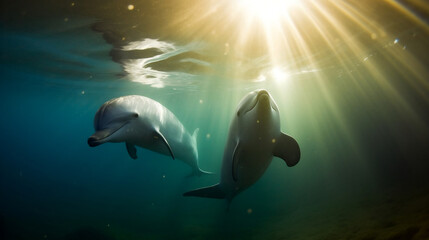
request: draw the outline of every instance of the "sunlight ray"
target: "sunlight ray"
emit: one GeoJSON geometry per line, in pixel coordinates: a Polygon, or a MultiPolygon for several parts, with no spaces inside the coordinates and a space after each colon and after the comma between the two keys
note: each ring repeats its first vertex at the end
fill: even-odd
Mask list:
{"type": "MultiPolygon", "coordinates": [[[[426,21],[410,10],[405,7],[405,5],[400,3],[400,2],[392,0],[390,0],[386,1],[398,11],[409,18],[410,19],[421,27],[427,32],[429,32],[429,26],[427,18],[426,21]]],[[[417,0],[412,2],[424,12],[428,13],[429,11],[429,6],[426,1],[421,1],[417,0]]]]}

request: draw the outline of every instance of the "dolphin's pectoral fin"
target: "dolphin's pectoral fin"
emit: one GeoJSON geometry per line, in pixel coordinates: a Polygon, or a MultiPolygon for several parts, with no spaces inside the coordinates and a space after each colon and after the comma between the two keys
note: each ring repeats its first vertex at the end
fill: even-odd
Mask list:
{"type": "Polygon", "coordinates": [[[240,146],[239,142],[238,142],[235,148],[233,153],[232,170],[232,176],[234,181],[236,182],[238,179],[238,174],[239,160],[239,156],[240,146]]]}
{"type": "Polygon", "coordinates": [[[132,159],[137,159],[136,148],[134,145],[127,142],[126,141],[126,145],[127,151],[129,155],[132,159]]]}
{"type": "Polygon", "coordinates": [[[157,131],[154,131],[154,138],[160,139],[166,146],[168,149],[174,161],[175,157],[171,148],[165,137],[163,136],[161,132],[157,131]]]}
{"type": "Polygon", "coordinates": [[[275,156],[283,159],[289,167],[291,167],[295,165],[299,162],[300,158],[300,149],[298,144],[296,140],[290,136],[287,135],[283,133],[282,132],[276,141],[275,140],[276,146],[274,147],[273,154],[275,156]]]}

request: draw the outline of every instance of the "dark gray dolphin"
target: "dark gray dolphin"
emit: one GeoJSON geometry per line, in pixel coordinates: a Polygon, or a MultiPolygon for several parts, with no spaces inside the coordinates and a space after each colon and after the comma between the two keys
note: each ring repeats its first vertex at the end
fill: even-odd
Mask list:
{"type": "Polygon", "coordinates": [[[270,95],[266,90],[256,90],[246,95],[241,101],[235,114],[230,127],[228,139],[224,151],[220,183],[213,186],[203,188],[184,193],[184,196],[189,196],[226,199],[230,202],[236,195],[249,187],[257,181],[264,173],[272,160],[273,156],[275,156],[283,159],[289,167],[296,165],[300,158],[300,149],[298,144],[295,139],[281,132],[280,127],[280,120],[278,107],[270,95]]]}

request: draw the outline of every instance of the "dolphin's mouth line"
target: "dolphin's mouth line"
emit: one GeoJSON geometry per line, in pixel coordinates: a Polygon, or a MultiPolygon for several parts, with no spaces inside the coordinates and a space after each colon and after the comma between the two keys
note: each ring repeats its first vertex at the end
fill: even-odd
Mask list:
{"type": "Polygon", "coordinates": [[[129,120],[114,130],[109,132],[109,133],[101,138],[97,139],[91,138],[98,132],[105,131],[109,128],[101,130],[98,131],[94,134],[88,139],[88,144],[91,146],[97,146],[101,144],[100,142],[105,139],[109,137],[115,133],[120,129],[129,123],[129,120]],[[91,140],[92,139],[94,140],[91,140]]]}
{"type": "Polygon", "coordinates": [[[110,133],[110,134],[103,138],[104,139],[112,135],[120,129],[129,123],[130,122],[126,122],[119,127],[110,133]]]}
{"type": "Polygon", "coordinates": [[[254,103],[251,108],[250,108],[246,111],[243,113],[243,115],[247,113],[255,108],[259,101],[259,100],[257,97],[255,101],[254,102],[254,103]]]}

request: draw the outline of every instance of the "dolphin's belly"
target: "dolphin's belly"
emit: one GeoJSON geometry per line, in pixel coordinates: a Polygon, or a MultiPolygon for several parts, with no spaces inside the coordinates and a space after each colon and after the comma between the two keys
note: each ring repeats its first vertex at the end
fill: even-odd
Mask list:
{"type": "MultiPolygon", "coordinates": [[[[195,165],[196,160],[194,154],[194,149],[190,142],[188,138],[190,138],[189,134],[185,133],[188,136],[179,138],[166,134],[164,136],[169,144],[175,157],[176,158],[183,161],[191,166],[195,165]]],[[[152,135],[148,137],[142,137],[138,139],[134,139],[134,141],[130,141],[129,143],[149,150],[158,153],[168,156],[172,156],[168,148],[162,140],[154,138],[152,135]]]]}
{"type": "Polygon", "coordinates": [[[254,153],[253,151],[249,152],[244,152],[240,156],[239,163],[237,169],[238,178],[236,184],[240,189],[244,189],[249,187],[262,177],[272,160],[272,156],[271,153],[254,153]]]}
{"type": "MultiPolygon", "coordinates": [[[[140,139],[139,141],[129,142],[134,145],[162,154],[170,156],[171,155],[167,146],[161,140],[157,139],[140,139]]],[[[180,154],[181,150],[182,149],[187,147],[187,146],[180,142],[170,140],[169,141],[167,137],[166,138],[171,147],[173,152],[177,158],[179,158],[184,154],[180,154]]]]}
{"type": "Polygon", "coordinates": [[[165,155],[170,156],[170,153],[168,149],[165,145],[165,144],[159,141],[155,142],[148,142],[150,141],[144,142],[140,141],[135,143],[134,144],[134,145],[147,149],[151,151],[159,153],[165,155]]]}
{"type": "Polygon", "coordinates": [[[258,146],[253,144],[245,145],[238,154],[238,158],[234,160],[233,158],[234,152],[234,148],[232,143],[225,152],[224,155],[224,159],[222,168],[222,172],[221,185],[224,191],[228,193],[228,195],[235,195],[249,187],[261,178],[270,164],[272,160],[272,153],[267,149],[262,149],[258,150],[258,146]],[[236,168],[237,174],[237,178],[236,182],[233,178],[234,161],[238,161],[238,165],[236,168]]]}

